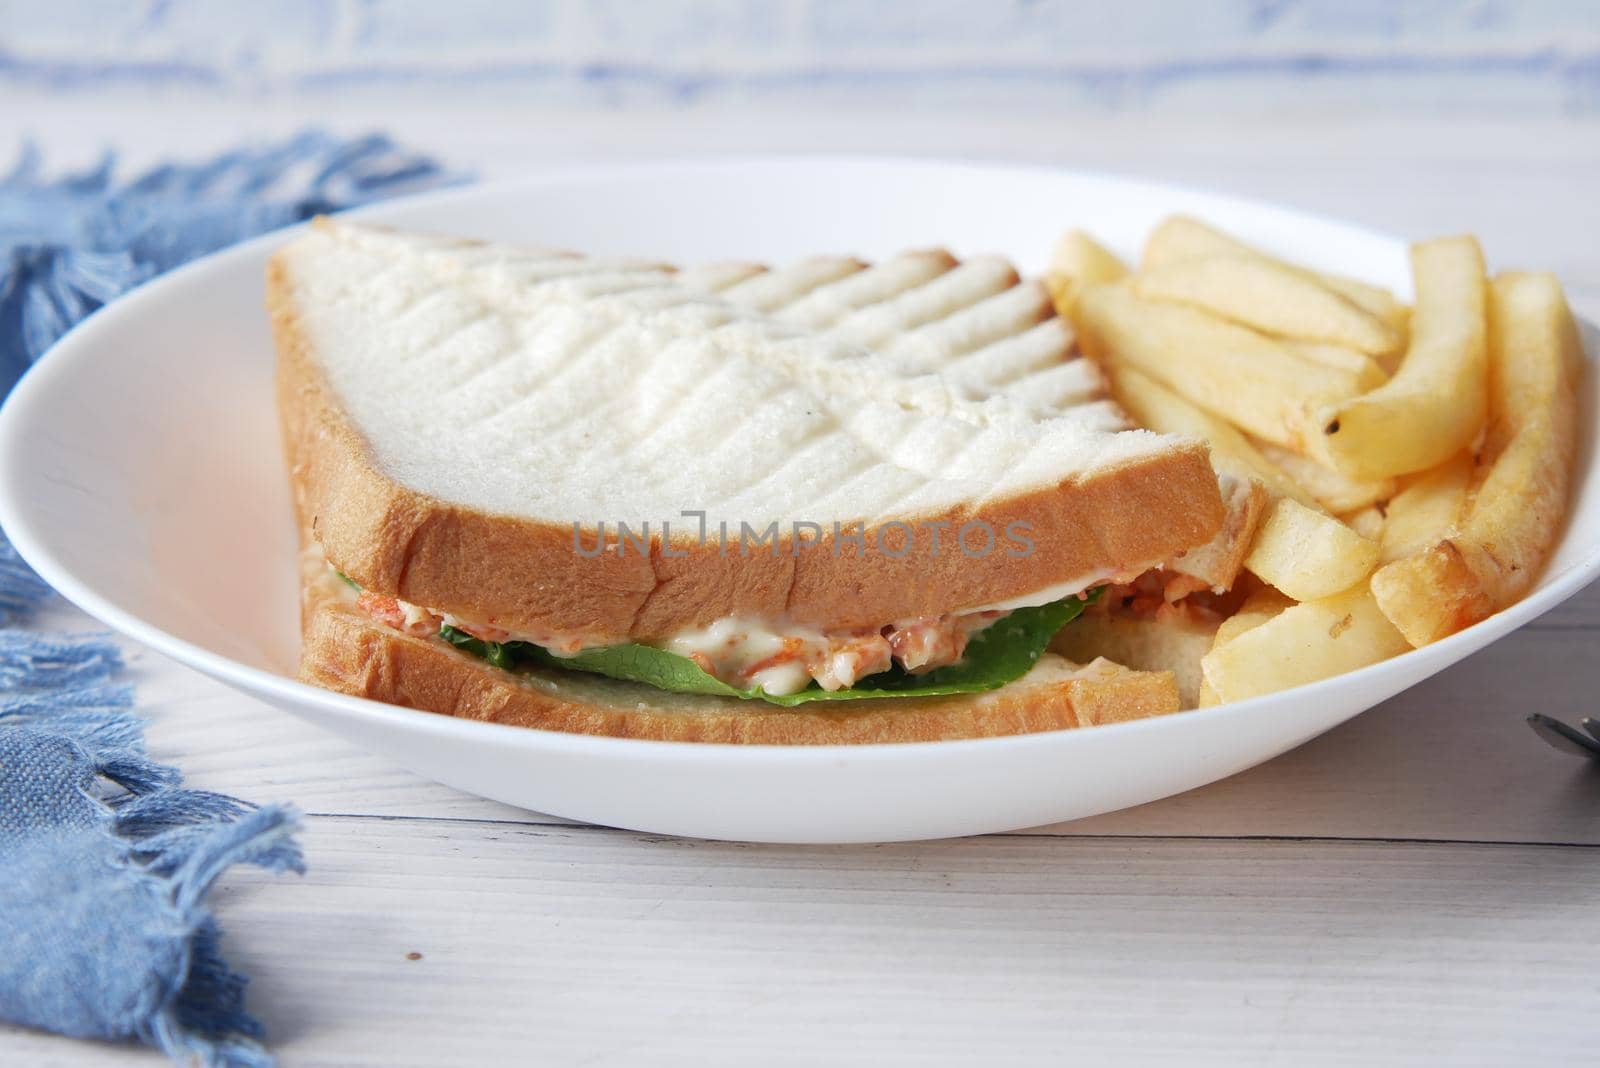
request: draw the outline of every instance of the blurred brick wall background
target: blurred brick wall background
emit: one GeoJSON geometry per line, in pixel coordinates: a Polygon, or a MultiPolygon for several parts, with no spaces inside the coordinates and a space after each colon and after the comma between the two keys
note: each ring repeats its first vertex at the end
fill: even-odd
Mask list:
{"type": "Polygon", "coordinates": [[[258,104],[346,104],[359,99],[436,107],[453,100],[588,110],[778,108],[789,110],[863,109],[927,114],[956,111],[1148,113],[1249,116],[1367,111],[1485,115],[1592,116],[1600,112],[1600,4],[1592,0],[1082,0],[879,0],[280,0],[251,3],[196,0],[0,0],[0,100],[108,92],[156,99],[224,98],[258,104]]]}

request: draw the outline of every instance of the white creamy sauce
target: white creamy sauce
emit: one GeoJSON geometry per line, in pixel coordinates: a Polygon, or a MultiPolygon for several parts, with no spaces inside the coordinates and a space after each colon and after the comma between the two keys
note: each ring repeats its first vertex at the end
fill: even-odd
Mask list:
{"type": "Polygon", "coordinates": [[[1105,584],[1131,581],[1140,575],[1160,567],[1160,561],[1121,569],[1101,569],[1082,576],[1051,585],[1025,595],[973,608],[961,609],[961,615],[986,611],[1013,611],[1021,608],[1045,605],[1105,584]]]}
{"type": "Polygon", "coordinates": [[[783,627],[747,617],[730,616],[721,618],[708,625],[683,630],[663,642],[661,647],[677,655],[693,660],[707,673],[741,688],[753,684],[772,694],[790,694],[805,688],[815,677],[807,665],[827,656],[830,640],[823,631],[791,625],[783,627]],[[765,667],[759,667],[763,662],[780,657],[779,661],[765,667]]]}
{"type": "Polygon", "coordinates": [[[703,656],[716,660],[732,655],[745,664],[753,664],[780,652],[784,647],[786,640],[797,640],[806,644],[826,644],[826,637],[822,632],[790,627],[782,631],[756,620],[737,616],[722,617],[707,626],[685,629],[662,643],[663,648],[678,655],[693,659],[703,656]]]}

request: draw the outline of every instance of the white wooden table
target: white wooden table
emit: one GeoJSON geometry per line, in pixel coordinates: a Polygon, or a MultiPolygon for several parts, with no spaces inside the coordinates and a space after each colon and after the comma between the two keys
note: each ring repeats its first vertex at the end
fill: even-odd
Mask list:
{"type": "MultiPolygon", "coordinates": [[[[1593,1011],[1600,988],[1600,770],[1543,746],[1521,722],[1535,708],[1574,720],[1600,705],[1600,590],[1594,590],[1430,682],[1275,762],[1185,796],[1077,823],[971,840],[873,847],[806,848],[713,844],[581,826],[471,798],[425,781],[142,650],[130,650],[155,755],[182,765],[194,785],[303,807],[309,872],[302,880],[237,870],[213,896],[230,959],[253,977],[249,995],[285,1065],[404,1065],[917,1062],[1566,1064],[1595,1058],[1593,1011]]],[[[1555,268],[1590,318],[1600,312],[1600,207],[1593,193],[1600,152],[1593,124],[1345,121],[1228,127],[1171,119],[885,121],[690,116],[572,120],[512,113],[379,115],[351,104],[314,116],[341,129],[377,126],[490,177],[555,161],[702,151],[864,149],[1059,161],[1265,196],[1414,236],[1468,229],[1479,232],[1494,264],[1555,268]]],[[[57,160],[82,160],[102,142],[135,146],[134,163],[294,128],[309,116],[294,110],[121,109],[11,93],[0,136],[32,129],[57,160]]],[[[0,1028],[0,1064],[159,1064],[157,1055],[0,1028]]],[[[81,627],[83,618],[62,606],[42,622],[81,627]]]]}

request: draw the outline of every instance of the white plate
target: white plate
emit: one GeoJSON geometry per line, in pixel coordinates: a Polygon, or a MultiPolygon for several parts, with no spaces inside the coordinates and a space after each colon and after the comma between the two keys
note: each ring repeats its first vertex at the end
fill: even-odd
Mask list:
{"type": "MultiPolygon", "coordinates": [[[[242,691],[314,721],[423,775],[492,799],[581,820],[679,835],[786,842],[847,842],[941,837],[1014,829],[1100,813],[1200,786],[1280,754],[1444,668],[1566,599],[1600,574],[1600,477],[1592,463],[1594,375],[1587,384],[1579,479],[1567,532],[1536,592],[1510,610],[1441,643],[1339,678],[1248,702],[1122,725],[985,740],[891,746],[792,748],[657,743],[559,734],[463,721],[337,695],[292,680],[298,645],[295,538],[279,447],[271,384],[273,350],[261,304],[263,263],[282,233],[206,259],[143,287],[83,322],[17,387],[0,415],[0,520],[25,559],[71,600],[117,629],[242,691]]],[[[1161,186],[1051,170],[879,160],[792,159],[615,167],[577,171],[395,202],[366,211],[368,219],[457,234],[692,262],[720,256],[780,260],[820,251],[878,255],[943,243],[960,254],[999,250],[1036,272],[1061,228],[1082,224],[1129,256],[1159,216],[1185,210],[1308,263],[1409,291],[1404,245],[1394,239],[1286,210],[1161,186]]]]}

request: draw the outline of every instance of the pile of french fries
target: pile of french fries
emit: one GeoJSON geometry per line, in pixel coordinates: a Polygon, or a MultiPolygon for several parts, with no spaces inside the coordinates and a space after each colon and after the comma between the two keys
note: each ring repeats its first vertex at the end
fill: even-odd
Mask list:
{"type": "Polygon", "coordinates": [[[1199,705],[1239,700],[1345,672],[1443,638],[1513,603],[1530,589],[1557,536],[1573,465],[1582,356],[1577,330],[1558,281],[1547,273],[1508,272],[1489,278],[1475,238],[1453,237],[1421,242],[1410,249],[1416,302],[1409,308],[1383,288],[1287,263],[1189,217],[1174,216],[1151,232],[1136,271],[1080,230],[1061,238],[1046,279],[1059,312],[1076,327],[1083,350],[1105,369],[1117,399],[1137,422],[1153,430],[1204,437],[1220,477],[1261,487],[1267,502],[1240,537],[1248,595],[1222,623],[1200,665],[1199,705]]]}

